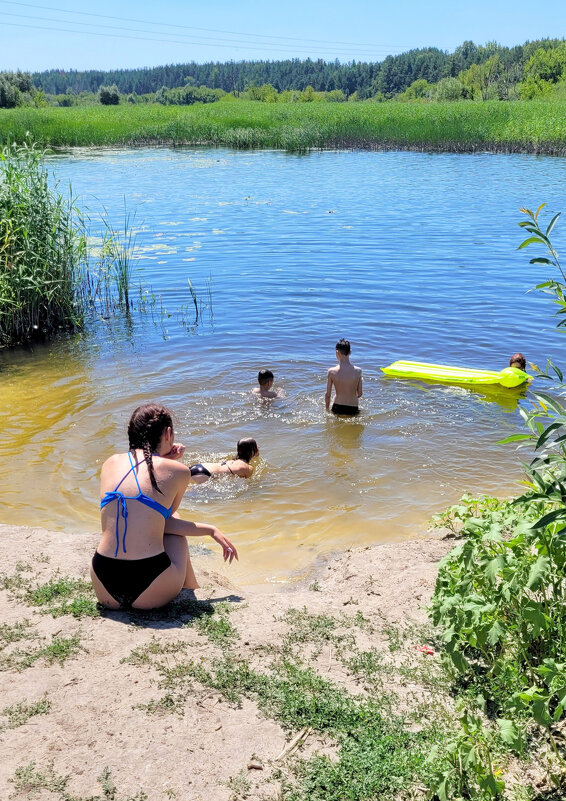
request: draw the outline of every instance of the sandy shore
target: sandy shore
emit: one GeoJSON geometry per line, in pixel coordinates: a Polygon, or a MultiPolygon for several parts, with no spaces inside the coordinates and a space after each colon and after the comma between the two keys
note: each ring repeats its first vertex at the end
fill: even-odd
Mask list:
{"type": "MultiPolygon", "coordinates": [[[[54,774],[69,776],[67,791],[81,799],[102,794],[97,778],[109,767],[120,800],[144,791],[150,801],[227,801],[234,797],[234,777],[248,775],[254,780],[246,798],[276,799],[279,791],[267,770],[292,737],[275,721],[266,719],[251,700],[244,700],[240,709],[228,704],[217,691],[196,684],[181,709],[152,715],[136,705],[149,703],[159,697],[158,676],[153,666],[124,662],[132,652],[157,640],[161,647],[181,643],[192,660],[206,662],[221,654],[223,649],[187,623],[187,617],[167,611],[144,617],[112,612],[98,617],[51,616],[32,606],[21,597],[21,581],[39,585],[58,575],[85,578],[98,535],[73,535],[40,529],[0,525],[3,548],[0,628],[4,633],[1,645],[4,654],[52,642],[52,637],[76,638],[79,650],[62,664],[41,659],[22,670],[4,660],[0,709],[4,710],[0,740],[3,757],[0,764],[0,799],[17,798],[60,799],[60,795],[47,789],[34,790],[33,781],[18,789],[13,780],[17,769],[33,761],[42,771],[52,761],[54,774]],[[5,709],[47,700],[47,710],[9,728],[5,709]],[[29,638],[10,643],[9,632],[27,632],[29,638]],[[20,597],[9,581],[19,576],[20,597]]],[[[203,588],[196,592],[197,599],[230,604],[229,619],[239,635],[236,653],[257,664],[263,647],[282,636],[287,624],[281,618],[287,610],[307,608],[310,614],[361,614],[375,625],[373,635],[359,633],[369,644],[387,649],[380,631],[394,623],[426,620],[423,605],[430,599],[439,560],[451,546],[451,542],[425,534],[421,539],[349,551],[323,565],[308,581],[285,588],[247,589],[234,586],[217,553],[197,556],[193,564],[203,588]]],[[[329,652],[321,655],[325,678],[347,685],[349,680],[342,663],[329,652]]],[[[312,752],[325,746],[312,737],[307,747],[312,752]]]]}

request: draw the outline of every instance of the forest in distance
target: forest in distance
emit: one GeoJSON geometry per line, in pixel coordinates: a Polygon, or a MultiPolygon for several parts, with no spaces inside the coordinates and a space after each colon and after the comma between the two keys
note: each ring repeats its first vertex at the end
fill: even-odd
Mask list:
{"type": "Polygon", "coordinates": [[[424,101],[491,100],[528,100],[547,96],[558,99],[566,97],[566,39],[542,39],[507,48],[494,42],[480,45],[467,41],[450,53],[433,47],[416,49],[375,62],[348,62],[301,59],[200,63],[192,62],[134,69],[84,71],[57,69],[33,73],[0,72],[0,107],[31,106],[66,106],[99,103],[114,105],[124,102],[134,104],[159,102],[164,105],[188,105],[238,99],[267,102],[354,101],[418,100],[424,101]]]}

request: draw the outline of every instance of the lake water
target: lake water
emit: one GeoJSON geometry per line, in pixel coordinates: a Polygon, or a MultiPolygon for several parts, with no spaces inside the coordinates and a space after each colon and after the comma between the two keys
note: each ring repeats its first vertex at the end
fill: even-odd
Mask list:
{"type": "MultiPolygon", "coordinates": [[[[566,208],[566,159],[514,155],[322,152],[299,156],[278,152],[150,148],[131,151],[83,151],[51,158],[51,165],[63,187],[70,181],[81,205],[96,215],[103,205],[117,228],[122,224],[125,204],[136,216],[139,281],[157,299],[151,314],[93,322],[85,332],[48,346],[0,354],[0,383],[4,422],[0,453],[3,522],[79,531],[98,530],[98,471],[108,454],[126,447],[125,425],[133,407],[151,398],[171,406],[176,416],[176,437],[187,446],[186,462],[211,461],[234,454],[237,438],[254,435],[260,445],[261,461],[252,479],[215,481],[189,491],[180,510],[186,518],[214,522],[239,545],[241,562],[231,573],[238,582],[286,581],[305,574],[322,555],[351,546],[413,537],[424,530],[431,515],[457,500],[464,491],[507,495],[518,492],[519,456],[513,447],[495,444],[520,426],[517,392],[484,394],[466,389],[385,378],[379,369],[399,357],[500,370],[517,349],[542,366],[550,356],[563,365],[563,339],[554,329],[552,300],[528,291],[549,272],[527,263],[538,252],[516,252],[521,239],[519,206],[548,202],[549,214],[566,208]],[[342,336],[352,341],[352,360],[364,370],[363,413],[355,420],[335,419],[324,410],[326,369],[334,363],[334,344],[342,336]],[[271,368],[287,399],[266,406],[251,395],[259,367],[271,368]],[[188,278],[203,303],[201,321],[194,327],[188,278]]],[[[555,239],[559,249],[565,238],[559,223],[555,239]]]]}

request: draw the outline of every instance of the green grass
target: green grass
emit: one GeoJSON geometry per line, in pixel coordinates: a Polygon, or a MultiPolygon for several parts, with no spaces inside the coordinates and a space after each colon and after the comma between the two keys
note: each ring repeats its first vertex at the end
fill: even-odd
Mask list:
{"type": "Polygon", "coordinates": [[[78,654],[82,649],[78,635],[74,635],[70,638],[54,637],[49,644],[36,648],[24,650],[16,649],[9,653],[0,655],[0,671],[20,671],[30,667],[38,661],[43,660],[49,664],[58,663],[63,664],[69,658],[78,654]]]}
{"type": "MultiPolygon", "coordinates": [[[[281,798],[287,801],[369,801],[393,798],[427,776],[430,769],[426,762],[428,750],[439,734],[431,719],[417,732],[410,731],[411,714],[402,715],[382,686],[383,671],[391,672],[375,649],[358,651],[354,634],[356,630],[373,631],[370,621],[361,614],[332,616],[311,614],[305,608],[287,610],[279,621],[286,624],[286,631],[269,645],[253,649],[255,661],[262,660],[258,667],[254,666],[235,648],[234,629],[228,627],[227,610],[220,608],[220,614],[200,616],[192,624],[214,644],[222,647],[222,655],[212,659],[191,659],[188,642],[161,643],[155,638],[148,644],[133,651],[127,661],[135,666],[152,668],[157,671],[160,696],[140,706],[149,714],[183,714],[187,704],[193,704],[204,688],[216,690],[228,704],[240,707],[245,698],[254,701],[265,716],[278,722],[292,735],[300,731],[314,733],[338,752],[334,759],[317,755],[309,759],[294,757],[282,764],[281,783],[281,798]],[[363,693],[354,694],[332,681],[312,663],[323,647],[331,650],[350,675],[365,684],[363,693]]],[[[246,776],[235,776],[229,785],[233,798],[244,798],[250,789],[246,776]]]]}
{"type": "Polygon", "coordinates": [[[22,602],[33,607],[38,607],[43,614],[49,614],[54,617],[59,617],[65,615],[71,615],[76,618],[91,617],[96,617],[100,615],[95,594],[90,581],[63,576],[57,574],[46,582],[41,584],[33,585],[32,578],[24,575],[32,570],[31,566],[19,564],[12,575],[4,574],[0,576],[0,588],[6,590],[12,599],[22,602]]]}
{"type": "Polygon", "coordinates": [[[265,715],[278,721],[289,731],[298,731],[306,727],[335,742],[338,748],[337,759],[316,756],[309,760],[302,760],[294,767],[295,779],[282,796],[290,801],[340,801],[347,799],[362,801],[377,798],[391,798],[400,790],[408,788],[417,777],[422,778],[427,770],[425,763],[426,753],[435,736],[431,727],[418,733],[406,731],[403,719],[394,715],[388,710],[386,715],[380,697],[354,696],[321,676],[311,668],[294,661],[284,660],[274,664],[269,674],[257,672],[244,661],[228,656],[214,662],[209,670],[194,663],[192,674],[199,683],[217,690],[230,702],[238,704],[245,697],[254,699],[265,715]]]}
{"type": "Polygon", "coordinates": [[[314,148],[374,148],[378,147],[443,150],[459,152],[482,150],[566,154],[566,102],[561,99],[522,102],[388,103],[297,103],[264,104],[255,102],[221,103],[183,107],[154,105],[105,107],[101,106],[38,109],[26,108],[7,109],[0,112],[0,143],[23,142],[28,132],[39,144],[60,147],[159,144],[201,144],[243,148],[274,148],[298,152],[314,148]]]}
{"type": "Polygon", "coordinates": [[[26,591],[24,601],[32,606],[41,607],[41,611],[54,617],[70,614],[77,618],[86,617],[98,617],[100,613],[97,605],[97,601],[90,581],[63,576],[51,579],[47,582],[26,591]]]}
{"type": "MultiPolygon", "coordinates": [[[[70,775],[65,776],[56,774],[52,761],[48,763],[45,769],[38,768],[33,761],[24,766],[18,768],[12,781],[15,789],[15,797],[23,795],[27,798],[36,796],[40,793],[47,793],[57,801],[149,801],[146,792],[139,791],[133,795],[124,796],[118,793],[118,790],[112,779],[111,772],[108,767],[104,768],[98,779],[101,789],[100,794],[79,797],[69,792],[68,786],[70,775]]],[[[42,794],[42,798],[49,797],[42,794]]]]}
{"type": "Polygon", "coordinates": [[[42,714],[47,714],[51,708],[51,702],[44,696],[42,699],[34,703],[29,704],[24,701],[13,706],[2,709],[0,713],[3,717],[7,718],[7,724],[0,723],[0,732],[24,725],[31,717],[42,714]]]}

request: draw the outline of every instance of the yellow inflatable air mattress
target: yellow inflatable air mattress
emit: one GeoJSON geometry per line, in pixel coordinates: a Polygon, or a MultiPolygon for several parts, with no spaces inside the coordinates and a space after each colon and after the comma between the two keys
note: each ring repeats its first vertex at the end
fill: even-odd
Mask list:
{"type": "Polygon", "coordinates": [[[525,372],[515,367],[507,367],[499,372],[461,367],[406,361],[397,361],[381,370],[388,376],[403,378],[421,379],[452,384],[487,385],[497,385],[507,388],[517,387],[534,379],[525,372]]]}

